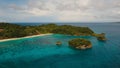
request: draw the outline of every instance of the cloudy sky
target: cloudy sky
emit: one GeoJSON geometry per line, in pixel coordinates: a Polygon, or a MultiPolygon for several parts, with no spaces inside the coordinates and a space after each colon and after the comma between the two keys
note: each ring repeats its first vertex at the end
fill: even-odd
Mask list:
{"type": "Polygon", "coordinates": [[[115,22],[120,21],[120,0],[0,0],[0,21],[3,22],[3,21],[6,22],[6,21],[9,22],[115,22]]]}

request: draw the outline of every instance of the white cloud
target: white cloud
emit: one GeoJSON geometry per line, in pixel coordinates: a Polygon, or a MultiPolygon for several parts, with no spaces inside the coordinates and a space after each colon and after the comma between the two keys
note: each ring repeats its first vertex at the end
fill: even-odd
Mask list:
{"type": "Polygon", "coordinates": [[[45,10],[40,10],[37,8],[32,8],[34,9],[25,10],[25,12],[32,14],[36,16],[41,16],[48,15],[52,12],[45,10]]]}
{"type": "MultiPolygon", "coordinates": [[[[24,13],[24,15],[21,15],[26,17],[26,15],[29,16],[42,16],[40,17],[44,16],[53,17],[53,16],[57,18],[59,22],[60,21],[98,21],[102,20],[100,21],[109,20],[120,19],[120,0],[29,0],[29,2],[23,6],[19,6],[15,4],[10,5],[9,8],[13,9],[15,12],[24,13]]],[[[19,13],[18,17],[20,15],[19,13]]]]}
{"type": "Polygon", "coordinates": [[[88,8],[88,6],[89,0],[83,0],[85,1],[81,0],[68,0],[70,1],[66,0],[51,0],[47,1],[41,0],[34,0],[36,1],[30,0],[28,4],[28,8],[26,12],[33,14],[37,16],[49,16],[51,15],[56,16],[59,21],[80,21],[84,18],[89,17],[94,18],[94,16],[89,16],[92,14],[87,12],[85,10],[89,9],[88,8]]]}

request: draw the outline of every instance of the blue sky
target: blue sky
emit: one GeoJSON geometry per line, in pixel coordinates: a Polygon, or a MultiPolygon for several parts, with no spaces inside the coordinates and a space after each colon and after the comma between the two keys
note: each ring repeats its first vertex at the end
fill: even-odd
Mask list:
{"type": "Polygon", "coordinates": [[[0,22],[116,22],[120,21],[120,0],[0,0],[0,22]]]}

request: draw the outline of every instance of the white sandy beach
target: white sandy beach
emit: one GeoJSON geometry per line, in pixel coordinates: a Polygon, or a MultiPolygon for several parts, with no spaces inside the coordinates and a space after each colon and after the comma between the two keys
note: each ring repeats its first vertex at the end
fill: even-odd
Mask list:
{"type": "Polygon", "coordinates": [[[10,41],[13,40],[17,40],[26,38],[30,38],[40,36],[52,35],[52,33],[47,33],[49,34],[45,34],[35,35],[29,36],[17,38],[13,38],[0,40],[0,42],[10,41]]]}

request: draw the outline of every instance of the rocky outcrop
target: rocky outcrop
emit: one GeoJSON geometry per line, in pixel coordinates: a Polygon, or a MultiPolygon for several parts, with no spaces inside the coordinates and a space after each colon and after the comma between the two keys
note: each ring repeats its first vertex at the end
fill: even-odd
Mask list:
{"type": "Polygon", "coordinates": [[[85,49],[92,48],[92,45],[84,45],[76,47],[76,49],[85,49]]]}
{"type": "Polygon", "coordinates": [[[105,33],[100,33],[102,34],[95,34],[92,36],[94,36],[98,39],[96,40],[102,41],[106,41],[107,40],[105,36],[105,33]]]}
{"type": "Polygon", "coordinates": [[[63,42],[58,41],[57,40],[56,45],[60,46],[62,43],[63,42]]]}

